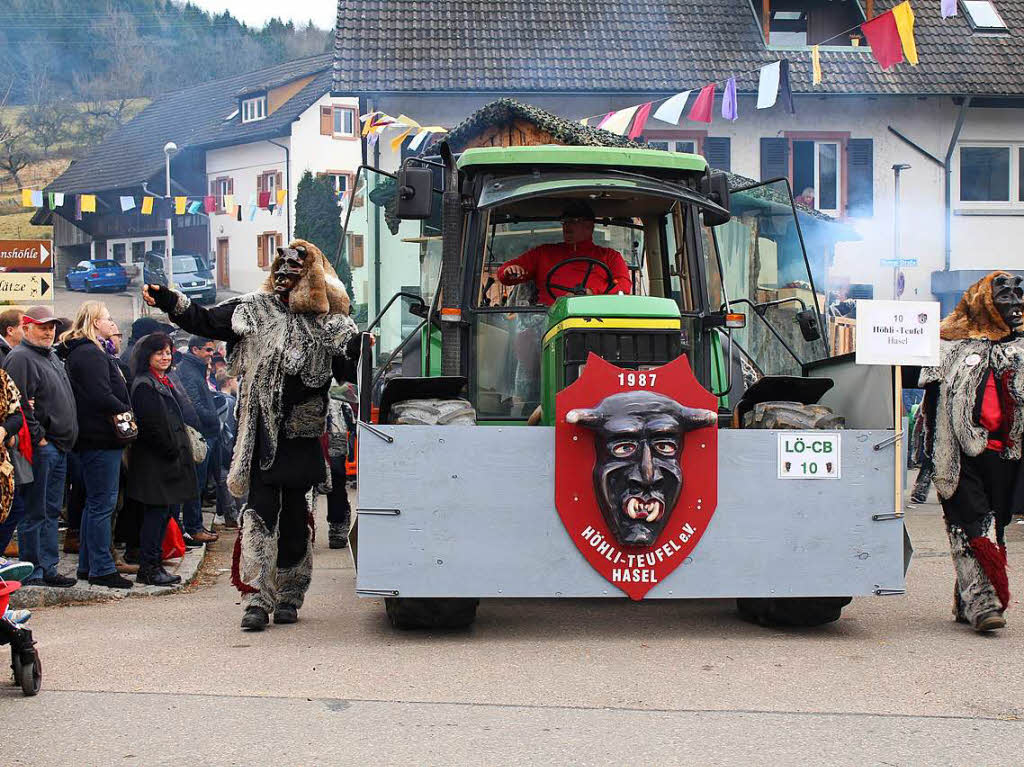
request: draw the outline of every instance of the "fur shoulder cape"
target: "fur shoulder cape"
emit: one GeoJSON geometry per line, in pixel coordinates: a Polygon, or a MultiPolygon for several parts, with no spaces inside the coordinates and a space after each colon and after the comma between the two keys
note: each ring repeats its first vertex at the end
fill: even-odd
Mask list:
{"type": "MultiPolygon", "coordinates": [[[[297,239],[288,244],[289,248],[303,247],[308,252],[304,264],[304,272],[298,283],[290,292],[288,304],[290,311],[294,313],[305,314],[349,313],[350,300],[343,284],[327,259],[317,246],[304,240],[297,239]]],[[[273,275],[281,259],[279,252],[271,265],[270,270],[261,289],[265,293],[273,293],[273,275]]]]}

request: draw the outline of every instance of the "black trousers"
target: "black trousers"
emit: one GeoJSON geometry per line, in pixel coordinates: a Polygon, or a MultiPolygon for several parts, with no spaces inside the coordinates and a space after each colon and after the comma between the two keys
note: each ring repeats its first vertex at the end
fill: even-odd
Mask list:
{"type": "Polygon", "coordinates": [[[265,473],[257,469],[251,473],[248,500],[249,505],[262,520],[271,534],[279,524],[277,568],[292,567],[299,563],[306,551],[307,541],[307,507],[306,496],[308,489],[281,486],[264,481],[265,473]]]}
{"type": "Polygon", "coordinates": [[[348,526],[351,520],[351,508],[346,487],[345,458],[332,458],[330,464],[331,472],[332,492],[327,495],[327,523],[341,523],[348,526]]]}
{"type": "Polygon", "coordinates": [[[1011,520],[1013,509],[1013,497],[1019,466],[1017,461],[1008,461],[1001,458],[999,453],[993,450],[985,450],[980,456],[972,457],[961,453],[961,468],[959,482],[953,496],[942,502],[944,516],[947,523],[962,528],[969,539],[986,535],[990,516],[994,514],[997,543],[1004,544],[1004,529],[1011,520]]]}
{"type": "Polygon", "coordinates": [[[155,506],[138,504],[142,511],[142,525],[140,535],[140,566],[147,569],[154,567],[160,567],[162,562],[162,545],[170,515],[170,506],[155,506]]]}

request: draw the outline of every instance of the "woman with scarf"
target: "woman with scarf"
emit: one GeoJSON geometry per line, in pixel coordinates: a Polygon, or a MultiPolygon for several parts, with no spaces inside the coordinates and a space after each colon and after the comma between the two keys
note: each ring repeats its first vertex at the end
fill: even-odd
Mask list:
{"type": "Polygon", "coordinates": [[[180,582],[180,576],[172,575],[162,568],[162,543],[173,506],[195,499],[197,492],[197,479],[189,438],[185,427],[183,393],[178,390],[167,375],[172,363],[174,347],[171,338],[163,333],[153,333],[139,340],[132,353],[131,364],[133,378],[131,399],[139,429],[138,439],[132,445],[129,457],[127,495],[144,507],[140,544],[140,566],[137,583],[164,586],[180,582]]]}

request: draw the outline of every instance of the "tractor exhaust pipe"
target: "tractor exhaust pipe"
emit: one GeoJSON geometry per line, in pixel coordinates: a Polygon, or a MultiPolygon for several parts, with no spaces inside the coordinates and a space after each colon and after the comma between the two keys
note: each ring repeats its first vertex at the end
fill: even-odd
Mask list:
{"type": "Polygon", "coordinates": [[[441,375],[446,376],[463,376],[461,351],[462,331],[462,274],[462,240],[463,216],[459,173],[449,144],[446,140],[440,144],[440,154],[444,167],[444,191],[442,197],[442,256],[441,279],[437,290],[443,290],[441,308],[441,375]]]}

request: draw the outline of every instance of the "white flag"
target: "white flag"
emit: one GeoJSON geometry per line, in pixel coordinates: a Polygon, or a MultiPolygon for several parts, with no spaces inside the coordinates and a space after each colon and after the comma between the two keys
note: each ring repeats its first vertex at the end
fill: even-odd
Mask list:
{"type": "Polygon", "coordinates": [[[623,109],[616,112],[606,121],[602,127],[604,130],[622,135],[624,135],[633,117],[640,105],[639,104],[634,106],[623,109]]]}
{"type": "Polygon", "coordinates": [[[135,208],[136,206],[135,200],[133,196],[120,196],[120,204],[122,212],[126,212],[131,210],[135,208]]]}
{"type": "Polygon", "coordinates": [[[655,119],[672,124],[677,124],[689,98],[692,91],[688,90],[673,96],[659,106],[653,115],[655,119]]]}
{"type": "Polygon", "coordinates": [[[44,204],[43,193],[41,190],[33,190],[31,193],[31,201],[33,207],[41,208],[44,204]]]}
{"type": "Polygon", "coordinates": [[[781,61],[777,61],[761,68],[758,91],[757,109],[769,108],[775,105],[778,95],[780,76],[781,61]]]}
{"type": "Polygon", "coordinates": [[[54,192],[54,206],[59,207],[63,206],[65,201],[65,194],[60,192],[54,192]]]}
{"type": "Polygon", "coordinates": [[[421,129],[417,133],[408,147],[409,151],[417,151],[424,141],[431,133],[429,130],[421,129]]]}

